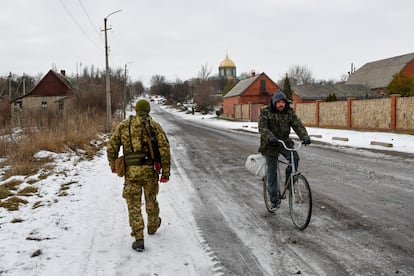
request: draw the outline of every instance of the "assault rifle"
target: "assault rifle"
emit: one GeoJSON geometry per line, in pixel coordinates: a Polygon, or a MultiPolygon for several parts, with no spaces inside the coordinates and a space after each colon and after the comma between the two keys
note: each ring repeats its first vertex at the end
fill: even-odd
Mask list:
{"type": "Polygon", "coordinates": [[[154,165],[154,170],[159,174],[161,170],[161,157],[158,144],[154,130],[150,124],[150,121],[145,120],[143,123],[144,129],[146,133],[147,140],[150,150],[151,157],[153,161],[154,165]],[[148,122],[149,127],[149,131],[147,128],[145,124],[147,122],[148,122]]]}

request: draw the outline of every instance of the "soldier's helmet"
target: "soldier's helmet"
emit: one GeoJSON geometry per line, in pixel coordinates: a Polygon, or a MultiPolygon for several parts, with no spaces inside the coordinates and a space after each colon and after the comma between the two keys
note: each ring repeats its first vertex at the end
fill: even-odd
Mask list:
{"type": "Polygon", "coordinates": [[[150,103],[146,100],[142,99],[138,101],[137,102],[135,108],[136,112],[139,113],[149,113],[150,111],[150,103]]]}

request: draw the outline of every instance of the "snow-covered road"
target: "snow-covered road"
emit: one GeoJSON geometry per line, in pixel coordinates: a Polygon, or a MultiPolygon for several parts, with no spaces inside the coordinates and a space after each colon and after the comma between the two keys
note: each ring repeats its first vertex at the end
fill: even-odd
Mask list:
{"type": "MultiPolygon", "coordinates": [[[[21,188],[32,185],[39,188],[37,195],[25,198],[29,203],[12,212],[0,208],[0,275],[245,275],[280,275],[300,273],[304,275],[365,275],[390,274],[409,275],[414,273],[412,258],[413,238],[413,176],[410,169],[414,162],[408,157],[322,144],[313,145],[303,150],[301,168],[310,181],[314,197],[314,211],[310,226],[303,232],[296,230],[290,221],[286,201],[276,215],[267,214],[261,196],[261,184],[258,178],[249,174],[244,168],[244,161],[248,154],[257,152],[257,134],[243,134],[226,130],[211,129],[200,122],[188,121],[174,114],[167,113],[158,106],[153,106],[152,116],[159,119],[166,131],[171,144],[173,162],[170,182],[160,185],[159,200],[163,225],[155,236],[146,236],[144,254],[132,251],[126,205],[122,195],[123,180],[110,172],[103,149],[91,161],[72,154],[58,154],[42,152],[38,155],[52,157],[56,166],[53,171],[43,171],[30,177],[16,176],[5,181],[22,180],[21,188]]],[[[403,146],[411,145],[413,139],[409,136],[403,146]]]]}

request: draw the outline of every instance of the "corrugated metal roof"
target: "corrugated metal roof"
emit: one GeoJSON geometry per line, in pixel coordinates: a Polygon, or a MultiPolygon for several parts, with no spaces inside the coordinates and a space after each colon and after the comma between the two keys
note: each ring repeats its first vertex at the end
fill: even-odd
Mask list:
{"type": "Polygon", "coordinates": [[[239,81],[224,97],[225,98],[237,96],[239,96],[252,84],[260,77],[263,73],[250,78],[239,81]]]}
{"type": "Polygon", "coordinates": [[[346,83],[350,85],[355,84],[359,84],[367,86],[372,89],[375,88],[382,88],[387,87],[392,80],[394,75],[401,72],[405,66],[409,63],[414,60],[414,52],[409,54],[403,55],[385,59],[380,60],[368,63],[363,66],[350,76],[346,83]]]}
{"type": "Polygon", "coordinates": [[[368,87],[361,85],[349,85],[341,83],[342,84],[316,84],[296,85],[292,85],[291,89],[303,100],[324,100],[330,95],[336,94],[335,95],[337,99],[346,99],[351,97],[360,98],[370,98],[374,96],[368,87]]]}

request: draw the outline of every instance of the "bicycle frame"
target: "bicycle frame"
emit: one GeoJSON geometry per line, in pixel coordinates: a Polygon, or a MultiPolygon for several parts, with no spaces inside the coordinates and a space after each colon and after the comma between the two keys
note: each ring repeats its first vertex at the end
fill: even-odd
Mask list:
{"type": "MultiPolygon", "coordinates": [[[[289,211],[293,224],[300,230],[304,230],[308,225],[310,221],[312,210],[312,197],[309,183],[304,175],[300,173],[295,165],[295,157],[294,152],[299,150],[301,148],[301,144],[292,148],[287,147],[283,141],[279,140],[285,149],[290,152],[290,161],[281,160],[279,156],[276,169],[277,169],[277,181],[279,189],[280,199],[286,198],[286,191],[288,191],[289,201],[289,211]],[[285,183],[282,187],[280,163],[293,167],[290,176],[285,181],[285,183]]],[[[271,206],[268,192],[267,175],[263,179],[263,194],[266,208],[269,212],[274,213],[276,209],[271,206]]]]}
{"type": "Polygon", "coordinates": [[[282,144],[284,148],[290,152],[290,162],[278,159],[278,163],[280,163],[282,163],[288,166],[292,166],[292,171],[289,177],[290,178],[286,180],[282,188],[280,181],[281,179],[280,175],[281,175],[279,164],[278,165],[278,176],[277,180],[279,184],[280,195],[283,200],[286,196],[286,192],[293,182],[293,177],[296,175],[300,174],[297,170],[296,166],[295,165],[294,152],[299,150],[300,149],[302,144],[300,142],[297,147],[291,148],[287,147],[284,141],[279,139],[278,142],[282,144]],[[289,181],[289,186],[288,184],[289,181]]]}

